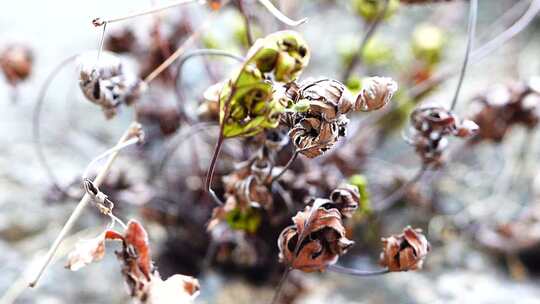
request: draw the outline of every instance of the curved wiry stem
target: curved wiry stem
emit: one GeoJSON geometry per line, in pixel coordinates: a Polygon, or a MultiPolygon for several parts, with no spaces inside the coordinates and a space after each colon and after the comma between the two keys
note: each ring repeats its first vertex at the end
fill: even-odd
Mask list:
{"type": "Polygon", "coordinates": [[[400,199],[409,189],[413,185],[421,179],[424,174],[427,170],[427,166],[423,165],[413,177],[412,179],[408,181],[395,191],[384,199],[374,207],[375,211],[382,211],[387,209],[400,199]]]}
{"type": "Polygon", "coordinates": [[[91,161],[87,166],[83,173],[82,177],[82,181],[88,178],[90,171],[97,162],[113,153],[114,153],[130,146],[139,143],[140,139],[141,138],[135,137],[113,147],[99,155],[93,159],[91,161]]]}
{"type": "Polygon", "coordinates": [[[350,62],[346,68],[342,76],[342,81],[346,83],[357,65],[361,64],[363,55],[365,48],[377,30],[383,19],[387,11],[389,4],[389,0],[385,0],[384,6],[382,10],[376,17],[367,30],[361,42],[360,46],[359,51],[355,53],[350,62]]]}
{"type": "Polygon", "coordinates": [[[73,55],[64,60],[58,65],[54,69],[47,77],[43,85],[40,90],[33,112],[32,127],[33,142],[34,148],[38,156],[39,162],[44,169],[49,179],[57,189],[63,191],[58,179],[52,169],[43,150],[41,139],[41,115],[47,92],[49,87],[58,74],[67,64],[76,59],[78,55],[73,55]]]}
{"type": "Polygon", "coordinates": [[[328,265],[327,270],[338,273],[351,275],[355,276],[364,277],[374,276],[386,274],[391,272],[386,268],[377,270],[363,270],[352,268],[345,267],[337,265],[328,265]]]}
{"type": "MultiPolygon", "coordinates": [[[[470,65],[478,64],[482,59],[490,54],[506,43],[524,30],[534,19],[540,11],[540,0],[533,0],[526,12],[522,16],[522,17],[506,30],[493,39],[470,53],[470,65]]],[[[419,84],[413,87],[409,92],[411,99],[416,99],[438,85],[442,83],[450,77],[459,72],[459,69],[455,69],[453,66],[445,69],[430,79],[419,84]]]]}
{"type": "Polygon", "coordinates": [[[96,18],[92,20],[92,24],[97,27],[101,26],[105,26],[106,24],[113,23],[141,16],[155,13],[177,6],[190,3],[197,2],[202,4],[206,2],[203,0],[178,0],[167,4],[143,10],[125,15],[117,17],[106,19],[100,18],[96,18]]]}
{"type": "Polygon", "coordinates": [[[301,19],[296,21],[291,19],[285,15],[278,9],[273,5],[271,1],[267,0],[258,0],[274,17],[283,23],[290,26],[297,26],[307,22],[308,19],[306,18],[301,19]]]}
{"type": "Polygon", "coordinates": [[[468,26],[468,35],[466,51],[458,82],[458,83],[451,105],[450,110],[454,110],[458,100],[461,89],[465,76],[469,60],[470,53],[472,48],[476,31],[477,18],[478,4],[478,0],[470,0],[470,8],[468,26]]]}
{"type": "Polygon", "coordinates": [[[182,88],[182,74],[183,68],[186,62],[190,59],[200,56],[219,56],[233,59],[242,62],[246,59],[243,57],[224,50],[212,49],[198,49],[187,53],[179,59],[179,63],[177,68],[176,83],[176,93],[178,105],[180,109],[184,108],[180,105],[182,88]]]}

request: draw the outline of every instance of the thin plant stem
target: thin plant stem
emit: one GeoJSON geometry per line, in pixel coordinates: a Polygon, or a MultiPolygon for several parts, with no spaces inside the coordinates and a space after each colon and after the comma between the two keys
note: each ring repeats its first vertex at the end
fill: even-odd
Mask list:
{"type": "Polygon", "coordinates": [[[148,74],[144,80],[144,82],[148,84],[153,80],[171,65],[177,59],[185,52],[185,48],[192,44],[195,40],[200,34],[201,30],[192,33],[188,39],[186,39],[178,49],[162,63],[149,74],[148,74]]]}
{"type": "Polygon", "coordinates": [[[76,59],[78,55],[73,55],[64,60],[58,65],[53,70],[47,77],[43,85],[40,90],[33,112],[32,127],[33,145],[38,157],[38,159],[48,178],[58,190],[62,190],[59,180],[54,173],[48,161],[43,149],[41,138],[41,116],[46,95],[49,87],[58,74],[67,64],[76,59]]]}
{"type": "Polygon", "coordinates": [[[476,28],[478,11],[478,0],[471,0],[470,3],[469,15],[468,28],[468,34],[467,45],[463,63],[460,74],[457,87],[451,104],[450,111],[454,110],[458,100],[462,85],[464,80],[468,65],[471,51],[473,45],[476,32],[476,28]]]}
{"type": "Polygon", "coordinates": [[[346,68],[343,74],[342,79],[345,83],[348,80],[352,73],[355,69],[357,65],[361,64],[362,62],[363,53],[366,47],[370,40],[376,32],[384,17],[387,11],[389,4],[389,0],[383,0],[385,1],[383,9],[376,17],[374,21],[370,24],[360,44],[359,51],[355,53],[350,62],[346,68]]]}
{"type": "Polygon", "coordinates": [[[130,146],[138,143],[139,142],[139,138],[135,137],[128,140],[118,145],[117,145],[101,154],[93,159],[91,161],[86,168],[83,173],[82,178],[83,180],[87,178],[92,168],[97,162],[113,153],[114,153],[130,146]]]}
{"type": "Polygon", "coordinates": [[[416,174],[410,180],[405,183],[399,188],[392,193],[375,206],[373,208],[377,211],[381,211],[385,210],[389,208],[403,196],[409,189],[413,185],[421,179],[424,174],[427,170],[427,166],[423,164],[416,174]]]}
{"type": "Polygon", "coordinates": [[[376,276],[386,274],[391,272],[386,268],[377,270],[363,270],[352,268],[345,267],[337,265],[328,265],[327,270],[338,273],[351,275],[361,277],[365,277],[376,276]]]}
{"type": "MultiPolygon", "coordinates": [[[[210,194],[214,201],[219,205],[223,205],[224,203],[219,199],[214,191],[211,187],[212,181],[214,174],[215,169],[219,156],[224,139],[223,128],[220,128],[218,139],[216,143],[214,151],[208,171],[205,183],[205,187],[206,191],[210,194]]],[[[224,123],[221,124],[224,125],[224,123]]]]}
{"type": "Polygon", "coordinates": [[[276,287],[271,303],[272,304],[277,304],[279,300],[279,296],[281,295],[281,291],[284,285],[288,278],[289,273],[293,270],[292,269],[291,267],[287,267],[283,273],[277,286],[276,287]]]}
{"type": "Polygon", "coordinates": [[[254,42],[250,23],[249,18],[245,11],[244,4],[244,0],[237,0],[237,4],[238,10],[242,16],[243,17],[246,35],[246,39],[249,46],[253,45],[253,41],[254,42]]]}
{"type": "Polygon", "coordinates": [[[212,49],[198,49],[187,53],[180,58],[177,70],[176,81],[176,93],[178,105],[180,110],[183,111],[183,108],[180,103],[182,98],[182,74],[183,68],[186,62],[190,59],[200,56],[219,56],[229,58],[231,58],[240,62],[244,62],[245,58],[239,55],[234,54],[224,50],[212,49]]]}
{"type": "Polygon", "coordinates": [[[298,26],[306,22],[309,19],[305,18],[296,21],[291,19],[285,15],[278,9],[274,6],[270,0],[258,0],[274,17],[283,23],[290,26],[298,26]]]}
{"type": "MultiPolygon", "coordinates": [[[[540,0],[533,0],[526,12],[514,24],[497,36],[477,49],[471,52],[470,57],[470,64],[473,65],[478,63],[484,58],[495,51],[524,30],[535,18],[540,11],[540,0]]],[[[446,68],[428,80],[421,83],[413,87],[409,92],[411,99],[416,99],[443,82],[460,71],[452,66],[446,68]]]]}
{"type": "Polygon", "coordinates": [[[300,150],[296,150],[283,168],[276,176],[271,179],[270,184],[271,184],[280,179],[282,176],[290,167],[297,158],[300,152],[301,152],[300,150]]]}
{"type": "Polygon", "coordinates": [[[104,26],[107,24],[125,20],[137,17],[155,13],[177,6],[191,3],[196,2],[203,4],[206,1],[202,0],[177,0],[166,4],[148,9],[143,10],[125,15],[108,19],[97,18],[93,20],[94,26],[104,26]]]}
{"type": "Polygon", "coordinates": [[[103,26],[103,28],[101,36],[99,45],[97,58],[97,62],[99,62],[101,55],[103,51],[105,38],[106,34],[106,28],[107,24],[105,23],[103,26]]]}
{"type": "MultiPolygon", "coordinates": [[[[35,287],[49,264],[50,264],[56,252],[64,239],[80,216],[81,216],[85,208],[91,200],[91,196],[86,192],[80,201],[66,222],[55,240],[49,250],[41,267],[29,284],[30,287],[35,287]]],[[[98,187],[103,183],[109,172],[120,151],[116,151],[109,155],[108,159],[105,165],[97,175],[93,183],[98,187]]],[[[128,140],[132,133],[132,129],[136,123],[132,123],[119,140],[117,145],[121,144],[125,141],[128,140]]]]}

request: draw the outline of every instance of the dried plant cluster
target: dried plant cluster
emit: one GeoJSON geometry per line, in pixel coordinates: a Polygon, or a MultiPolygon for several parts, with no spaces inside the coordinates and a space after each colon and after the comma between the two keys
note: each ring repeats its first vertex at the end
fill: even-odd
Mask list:
{"type": "MultiPolygon", "coordinates": [[[[253,6],[240,1],[207,1],[203,7],[210,15],[203,25],[191,21],[185,12],[178,22],[164,22],[161,16],[156,18],[149,32],[151,39],[142,39],[129,27],[111,29],[116,22],[158,12],[179,5],[197,1],[180,1],[118,18],[92,20],[93,26],[103,30],[99,49],[74,56],[66,62],[76,61],[78,83],[83,97],[102,111],[106,119],[116,119],[120,111],[133,111],[133,121],[116,145],[93,160],[80,178],[68,185],[61,185],[49,165],[40,144],[39,132],[34,133],[40,158],[54,185],[47,197],[50,202],[83,197],[49,251],[46,261],[31,285],[35,285],[66,235],[88,204],[110,219],[109,227],[95,238],[80,241],[69,255],[66,268],[75,271],[102,259],[109,244],[116,241],[121,247],[116,253],[129,296],[137,303],[190,303],[200,294],[197,277],[210,267],[221,270],[224,275],[239,273],[254,282],[278,283],[273,303],[292,303],[305,288],[302,282],[287,275],[292,271],[313,272],[333,271],[360,276],[380,275],[390,272],[421,270],[432,247],[421,229],[406,226],[401,233],[381,239],[378,270],[368,271],[340,266],[338,262],[356,254],[371,254],[365,248],[374,244],[364,240],[374,232],[391,234],[381,221],[387,209],[407,207],[397,202],[421,205],[435,213],[434,198],[413,184],[420,183],[425,172],[451,165],[452,157],[445,157],[450,137],[469,139],[471,144],[486,141],[501,142],[511,127],[518,124],[532,130],[537,126],[540,100],[540,82],[538,78],[497,88],[475,98],[475,115],[457,115],[455,107],[468,64],[476,21],[477,1],[470,2],[469,42],[458,86],[450,107],[437,104],[428,106],[424,102],[445,79],[438,74],[446,52],[446,33],[439,27],[424,24],[417,27],[410,40],[410,56],[396,56],[392,48],[372,37],[380,24],[399,12],[400,4],[430,4],[450,1],[352,0],[351,9],[366,23],[366,32],[360,45],[347,45],[337,53],[342,56],[343,76],[339,81],[322,75],[316,78],[304,76],[318,50],[310,45],[299,31],[288,29],[262,34],[263,22],[246,13],[246,8],[274,17],[291,28],[307,21],[291,19],[267,0],[259,0],[253,6]],[[372,152],[381,147],[391,134],[408,129],[405,141],[412,146],[420,158],[419,171],[412,179],[399,176],[393,168],[378,175],[392,175],[393,181],[373,186],[366,174],[372,152]],[[237,54],[224,50],[210,36],[213,18],[228,9],[236,10],[242,25],[237,43],[242,52],[237,54]],[[182,68],[192,57],[200,57],[211,84],[192,101],[187,87],[182,87],[182,68]],[[137,144],[138,153],[134,157],[149,173],[144,177],[133,177],[129,168],[116,168],[112,165],[120,151],[137,144]],[[164,226],[167,237],[158,249],[150,250],[151,238],[142,224],[164,226]],[[130,220],[124,224],[120,215],[130,206],[138,209],[144,221],[130,220]],[[224,71],[212,62],[218,56],[236,61],[230,70],[224,71]],[[126,55],[138,62],[139,72],[131,71],[122,59],[126,55]],[[358,77],[359,66],[385,74],[358,77]],[[177,96],[176,103],[167,101],[170,92],[177,96]],[[209,49],[194,48],[197,39],[209,49]],[[395,64],[403,68],[401,73],[391,71],[395,64]],[[108,159],[104,167],[96,169],[101,159],[108,159]]],[[[8,82],[14,86],[28,77],[32,71],[33,51],[23,46],[13,46],[0,53],[0,66],[8,82]]],[[[44,96],[42,92],[36,105],[37,129],[44,96]]],[[[483,243],[493,245],[493,231],[487,228],[483,243]]],[[[511,224],[503,229],[507,235],[515,234],[511,224]]],[[[44,87],[43,93],[65,61],[52,75],[44,87]]],[[[423,218],[415,226],[426,227],[428,222],[423,218]]]]}

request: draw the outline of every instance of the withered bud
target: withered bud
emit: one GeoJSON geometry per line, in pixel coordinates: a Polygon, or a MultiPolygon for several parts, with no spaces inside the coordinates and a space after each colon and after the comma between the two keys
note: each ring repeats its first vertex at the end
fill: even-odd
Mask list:
{"type": "Polygon", "coordinates": [[[453,135],[459,137],[466,137],[474,135],[478,130],[478,125],[472,121],[468,120],[461,120],[454,114],[448,110],[438,106],[436,107],[417,108],[411,115],[411,122],[416,131],[421,133],[431,139],[436,139],[446,135],[453,135]]]}
{"type": "Polygon", "coordinates": [[[7,80],[11,85],[15,85],[19,82],[24,80],[31,74],[33,61],[33,55],[31,49],[26,46],[22,45],[11,45],[6,48],[0,54],[0,66],[7,80]]]}
{"type": "Polygon", "coordinates": [[[85,97],[90,101],[101,106],[102,110],[107,118],[112,118],[116,113],[118,107],[122,104],[130,105],[138,99],[146,87],[144,83],[135,74],[129,73],[124,71],[121,61],[117,56],[109,52],[102,52],[98,59],[97,53],[92,51],[82,54],[77,58],[79,74],[79,85],[85,97]]]}
{"type": "Polygon", "coordinates": [[[357,187],[349,184],[342,184],[330,194],[330,200],[334,203],[334,207],[339,210],[343,217],[347,218],[351,218],[357,209],[359,205],[360,199],[360,194],[357,187]]]}
{"type": "Polygon", "coordinates": [[[334,264],[338,260],[339,256],[345,253],[355,243],[345,237],[345,229],[343,225],[340,212],[336,208],[328,209],[316,204],[313,206],[307,206],[304,211],[300,211],[293,219],[295,225],[285,228],[280,235],[278,241],[279,255],[280,261],[289,265],[294,268],[305,272],[324,271],[328,265],[334,264]]]}
{"type": "Polygon", "coordinates": [[[397,235],[393,235],[387,238],[382,238],[383,247],[383,251],[380,256],[380,265],[388,268],[388,270],[393,272],[402,271],[417,270],[422,268],[424,260],[431,248],[431,247],[425,236],[422,234],[422,230],[418,229],[414,229],[409,226],[404,229],[402,234],[397,235]]]}
{"type": "Polygon", "coordinates": [[[324,153],[332,148],[339,138],[346,135],[346,127],[348,123],[348,119],[344,116],[340,116],[340,119],[332,122],[328,122],[314,117],[301,118],[290,131],[289,135],[298,151],[309,158],[314,158],[324,153]]]}
{"type": "Polygon", "coordinates": [[[394,94],[398,89],[398,85],[392,78],[386,77],[369,77],[362,80],[362,89],[356,98],[354,105],[354,111],[371,111],[379,109],[386,105],[390,101],[394,94]]]}

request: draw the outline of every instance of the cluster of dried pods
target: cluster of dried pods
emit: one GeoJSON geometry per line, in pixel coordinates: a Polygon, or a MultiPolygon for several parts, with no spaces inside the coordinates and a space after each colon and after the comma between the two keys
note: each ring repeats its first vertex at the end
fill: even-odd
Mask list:
{"type": "MultiPolygon", "coordinates": [[[[219,122],[220,130],[213,161],[210,166],[206,189],[220,206],[215,207],[207,227],[212,235],[233,239],[238,236],[234,231],[241,231],[243,236],[256,234],[263,221],[270,222],[270,212],[275,209],[275,190],[282,185],[277,182],[286,172],[298,154],[314,159],[332,149],[341,137],[345,137],[349,120],[347,116],[355,112],[366,112],[378,110],[388,104],[398,89],[397,83],[389,77],[368,77],[361,80],[358,92],[354,93],[339,81],[327,78],[298,80],[309,63],[311,52],[306,42],[298,32],[288,30],[276,32],[255,41],[238,67],[224,80],[205,90],[202,108],[205,118],[219,122]],[[223,139],[234,138],[263,138],[257,145],[257,151],[249,160],[242,162],[222,178],[224,203],[210,188],[215,166],[223,139]],[[291,142],[293,156],[285,166],[277,166],[276,155],[285,152],[291,142]]],[[[356,185],[344,184],[332,190],[328,198],[311,198],[292,219],[294,224],[282,230],[278,240],[280,262],[292,269],[308,272],[330,270],[338,260],[354,243],[348,236],[344,221],[352,217],[364,198],[356,185]]],[[[177,275],[163,281],[151,261],[148,235],[138,222],[130,220],[121,233],[108,229],[95,239],[81,242],[69,257],[68,268],[76,270],[103,257],[107,239],[122,242],[122,249],[117,255],[122,264],[122,272],[132,297],[143,303],[167,303],[182,300],[192,300],[198,293],[198,284],[195,278],[177,275]]],[[[101,108],[108,119],[114,117],[120,107],[134,105],[147,88],[148,83],[166,68],[156,60],[144,79],[124,67],[115,53],[100,51],[78,55],[79,85],[85,97],[101,108]]],[[[450,135],[463,138],[476,134],[478,127],[473,121],[460,119],[450,110],[440,107],[422,107],[413,111],[411,118],[411,135],[408,141],[421,157],[424,167],[439,167],[450,135]]],[[[383,250],[380,256],[380,264],[385,272],[420,270],[431,246],[421,230],[406,227],[401,234],[382,239],[383,250]]],[[[504,108],[486,101],[484,112],[493,111],[497,113],[513,111],[509,123],[537,124],[537,120],[531,98],[538,103],[539,85],[535,83],[509,89],[509,96],[504,108]]],[[[437,0],[379,1],[361,0],[353,2],[356,10],[370,22],[391,15],[399,2],[408,4],[442,2],[437,0]]],[[[136,45],[133,32],[125,31],[108,39],[105,46],[117,52],[134,52],[136,45]]],[[[178,127],[179,112],[165,120],[163,112],[140,106],[137,112],[146,113],[148,119],[158,121],[162,129],[173,134],[178,127]]],[[[22,80],[28,75],[24,63],[32,63],[29,55],[17,65],[10,61],[0,61],[5,74],[22,80]]],[[[86,188],[101,211],[118,221],[112,214],[112,201],[94,186],[86,188]]],[[[208,1],[210,9],[219,10],[225,1],[208,1]]],[[[241,254],[257,252],[256,246],[248,243],[241,254]]],[[[176,35],[169,39],[161,39],[157,42],[173,45],[176,35]]],[[[111,22],[95,19],[93,25],[104,26],[111,22]]],[[[161,58],[170,64],[177,57],[161,58]]],[[[159,57],[156,53],[149,51],[151,59],[159,57]]],[[[288,194],[293,191],[293,185],[283,191],[288,194]]],[[[260,0],[271,11],[270,2],[260,0]]]]}

